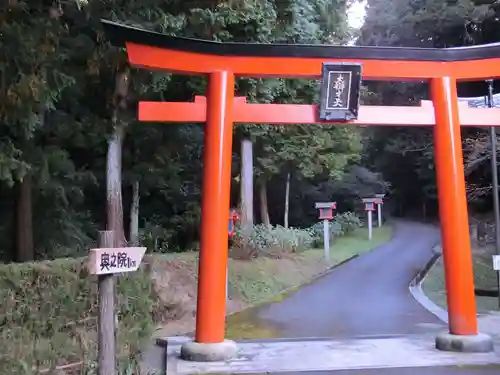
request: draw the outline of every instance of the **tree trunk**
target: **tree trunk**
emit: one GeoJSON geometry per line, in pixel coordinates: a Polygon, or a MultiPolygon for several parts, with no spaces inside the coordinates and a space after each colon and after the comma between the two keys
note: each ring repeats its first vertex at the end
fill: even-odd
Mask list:
{"type": "Polygon", "coordinates": [[[115,128],[111,137],[108,143],[107,164],[107,229],[114,231],[115,246],[120,247],[125,246],[126,242],[124,234],[123,215],[122,190],[122,150],[125,133],[125,126],[117,123],[115,119],[115,128]]]}
{"type": "Polygon", "coordinates": [[[127,124],[119,121],[118,115],[121,110],[127,110],[127,105],[129,92],[130,78],[130,71],[128,67],[115,75],[115,86],[113,94],[113,101],[114,107],[112,115],[112,121],[114,130],[108,144],[106,185],[107,189],[107,229],[114,231],[114,240],[116,248],[126,246],[126,241],[124,231],[123,212],[122,189],[122,150],[127,124]]]}
{"type": "Polygon", "coordinates": [[[130,211],[130,225],[129,232],[130,230],[129,241],[131,246],[139,246],[139,205],[140,201],[139,186],[139,181],[134,181],[132,185],[132,199],[130,211]]]}
{"type": "Polygon", "coordinates": [[[254,222],[253,213],[253,170],[253,145],[250,140],[244,139],[241,143],[241,168],[240,172],[241,176],[240,187],[241,225],[244,233],[245,233],[252,228],[254,222]]]}
{"type": "Polygon", "coordinates": [[[16,215],[16,260],[22,262],[33,261],[35,258],[33,235],[33,224],[32,201],[32,175],[28,172],[22,181],[21,180],[18,184],[16,215]]]}
{"type": "Polygon", "coordinates": [[[268,209],[267,196],[267,191],[266,180],[262,179],[260,182],[259,194],[260,198],[260,208],[261,220],[263,224],[270,225],[270,221],[268,209]]]}
{"type": "Polygon", "coordinates": [[[285,202],[284,221],[284,227],[288,229],[289,225],[289,203],[290,185],[290,181],[291,175],[289,172],[287,175],[286,185],[285,196],[285,202]]]}

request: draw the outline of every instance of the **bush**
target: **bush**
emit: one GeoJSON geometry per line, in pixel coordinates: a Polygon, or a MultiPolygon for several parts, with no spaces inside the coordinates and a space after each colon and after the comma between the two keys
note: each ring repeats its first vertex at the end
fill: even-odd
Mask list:
{"type": "MultiPolygon", "coordinates": [[[[362,225],[361,219],[353,212],[346,212],[337,215],[332,221],[329,221],[330,239],[330,245],[333,244],[336,237],[341,236],[348,234],[361,227],[362,225]]],[[[323,222],[319,222],[311,227],[311,229],[314,235],[313,244],[314,247],[323,247],[324,226],[323,222]]]]}
{"type": "MultiPolygon", "coordinates": [[[[314,248],[323,247],[324,241],[323,237],[324,235],[324,226],[323,222],[319,222],[314,225],[311,228],[314,234],[314,248]]],[[[329,221],[330,244],[332,244],[337,236],[343,236],[344,232],[340,223],[335,220],[329,221]]]]}
{"type": "MultiPolygon", "coordinates": [[[[88,275],[83,258],[48,262],[0,265],[0,320],[1,324],[0,339],[0,374],[15,374],[24,375],[38,373],[44,369],[51,369],[74,362],[79,371],[96,359],[97,307],[97,282],[96,277],[88,275]]],[[[119,324],[117,347],[118,358],[136,358],[149,340],[154,328],[154,312],[161,309],[159,299],[150,276],[149,268],[146,264],[141,266],[139,271],[117,277],[117,298],[116,302],[119,324]]],[[[61,373],[48,371],[48,374],[61,373]]]]}
{"type": "Polygon", "coordinates": [[[359,216],[352,212],[345,212],[343,213],[337,214],[334,221],[339,224],[340,224],[342,230],[345,234],[350,233],[361,227],[362,227],[363,224],[359,216]]]}
{"type": "Polygon", "coordinates": [[[253,227],[249,233],[245,235],[240,227],[235,228],[235,234],[232,239],[231,254],[232,258],[247,259],[251,259],[262,255],[277,258],[281,257],[285,254],[298,252],[312,247],[314,239],[314,231],[311,229],[285,228],[281,226],[276,226],[260,224],[253,227]]]}

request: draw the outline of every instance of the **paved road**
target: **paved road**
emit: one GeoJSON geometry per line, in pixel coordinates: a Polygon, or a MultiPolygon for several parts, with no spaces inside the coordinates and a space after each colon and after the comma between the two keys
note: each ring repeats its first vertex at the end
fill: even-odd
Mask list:
{"type": "Polygon", "coordinates": [[[397,222],[393,240],[371,252],[354,259],[313,283],[288,296],[282,301],[265,306],[256,311],[257,319],[277,328],[282,337],[348,337],[393,334],[410,334],[444,330],[446,326],[437,318],[421,306],[411,295],[408,288],[409,283],[431,258],[432,248],[439,240],[439,231],[430,226],[405,222],[397,222]]]}

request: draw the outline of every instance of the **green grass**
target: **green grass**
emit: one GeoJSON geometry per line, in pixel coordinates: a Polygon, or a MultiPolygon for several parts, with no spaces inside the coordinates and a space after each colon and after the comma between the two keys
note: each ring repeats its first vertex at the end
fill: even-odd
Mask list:
{"type": "Polygon", "coordinates": [[[392,235],[392,229],[389,225],[382,228],[374,229],[372,241],[368,241],[366,229],[360,229],[349,235],[337,238],[331,248],[329,264],[324,261],[323,249],[312,249],[294,255],[289,259],[274,260],[266,258],[258,259],[252,262],[247,262],[248,267],[241,263],[230,265],[230,294],[238,294],[245,302],[256,306],[235,314],[228,316],[226,328],[226,337],[234,339],[269,338],[281,337],[279,329],[256,319],[256,310],[261,304],[278,302],[282,300],[289,294],[297,290],[301,285],[310,281],[333,266],[342,262],[355,255],[362,254],[390,240],[392,235]]]}
{"type": "MultiPolygon", "coordinates": [[[[423,284],[423,289],[426,295],[436,304],[445,309],[447,308],[446,297],[445,277],[442,257],[440,258],[428,274],[423,284]]],[[[489,249],[479,255],[476,251],[473,256],[474,270],[475,287],[481,289],[493,289],[497,288],[497,282],[496,275],[492,267],[492,261],[489,249]]],[[[486,297],[476,297],[477,312],[484,313],[498,309],[498,303],[496,298],[486,297]]]]}
{"type": "MultiPolygon", "coordinates": [[[[368,240],[368,236],[367,229],[361,228],[348,235],[340,237],[334,240],[334,244],[330,248],[330,257],[332,265],[338,264],[354,255],[362,254],[390,240],[392,235],[392,228],[387,225],[381,228],[374,228],[373,233],[372,240],[368,240]]],[[[324,249],[315,249],[315,250],[307,252],[307,255],[313,257],[323,257],[323,253],[324,249]]]]}

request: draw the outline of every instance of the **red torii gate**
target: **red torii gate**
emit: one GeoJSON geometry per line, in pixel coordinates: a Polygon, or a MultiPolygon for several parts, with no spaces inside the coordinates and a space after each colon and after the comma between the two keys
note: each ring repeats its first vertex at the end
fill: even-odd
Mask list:
{"type": "Polygon", "coordinates": [[[342,122],[357,125],[434,126],[435,152],[449,320],[449,333],[438,334],[435,347],[442,350],[480,352],[491,351],[494,344],[489,336],[478,333],[461,142],[460,126],[499,126],[500,109],[469,108],[458,103],[456,82],[491,79],[500,76],[500,44],[471,47],[440,49],[373,47],[353,47],[318,45],[290,45],[223,43],[173,37],[103,20],[105,31],[114,44],[126,47],[130,63],[135,66],[183,74],[203,74],[209,77],[207,98],[196,97],[194,103],[162,103],[142,102],[139,106],[140,121],[179,122],[205,122],[202,212],[196,329],[195,341],[184,345],[181,354],[184,359],[210,361],[227,359],[236,353],[236,344],[224,339],[226,294],[226,270],[228,254],[227,233],[227,215],[229,203],[233,123],[306,124],[319,124],[316,105],[266,104],[247,104],[244,98],[234,97],[234,76],[248,77],[319,78],[324,62],[363,64],[363,78],[371,80],[430,81],[432,102],[423,102],[420,107],[392,107],[360,106],[358,120],[342,122]]]}

